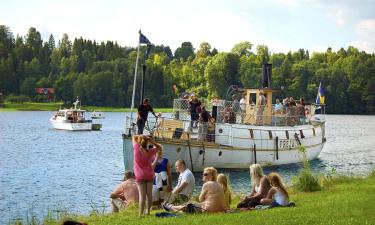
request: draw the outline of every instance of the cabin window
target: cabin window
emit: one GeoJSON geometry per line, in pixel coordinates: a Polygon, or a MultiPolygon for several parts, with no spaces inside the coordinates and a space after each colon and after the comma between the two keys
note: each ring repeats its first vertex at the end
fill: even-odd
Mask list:
{"type": "Polygon", "coordinates": [[[253,129],[249,129],[250,133],[251,140],[252,139],[254,139],[254,136],[253,129]]]}
{"type": "Polygon", "coordinates": [[[250,93],[249,104],[249,105],[253,105],[253,107],[256,103],[256,93],[250,93]]]}
{"type": "Polygon", "coordinates": [[[312,128],[313,134],[313,136],[316,136],[315,128],[312,128]]]}
{"type": "Polygon", "coordinates": [[[286,139],[289,139],[289,135],[288,131],[285,131],[286,135],[286,139]]]}
{"type": "Polygon", "coordinates": [[[269,139],[270,139],[274,138],[272,136],[272,131],[269,130],[268,132],[269,134],[269,139]]]}

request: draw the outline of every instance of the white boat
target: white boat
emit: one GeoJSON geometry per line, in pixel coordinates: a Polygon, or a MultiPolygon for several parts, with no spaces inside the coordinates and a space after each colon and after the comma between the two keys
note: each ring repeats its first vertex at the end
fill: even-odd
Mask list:
{"type": "MultiPolygon", "coordinates": [[[[246,109],[239,112],[231,112],[231,121],[227,118],[228,108],[233,109],[234,103],[230,101],[218,100],[212,107],[212,111],[216,111],[216,124],[207,132],[207,124],[200,123],[197,128],[192,128],[186,100],[178,99],[174,101],[174,107],[173,118],[163,118],[159,121],[148,121],[147,131],[155,137],[156,141],[163,145],[163,154],[173,163],[179,159],[185,160],[188,166],[195,171],[202,171],[205,167],[210,166],[217,168],[240,169],[248,169],[250,164],[255,163],[266,165],[277,165],[302,162],[303,157],[300,151],[300,145],[305,146],[308,160],[312,160],[318,156],[326,142],[325,133],[325,122],[324,115],[315,116],[315,105],[307,105],[303,107],[307,113],[303,116],[295,114],[296,110],[291,107],[288,113],[277,113],[273,110],[272,101],[272,94],[275,90],[266,88],[262,89],[241,89],[240,91],[246,95],[246,109]],[[260,107],[255,103],[259,96],[260,91],[263,91],[267,100],[265,105],[260,107]]],[[[131,141],[131,135],[136,133],[135,122],[127,118],[125,126],[125,134],[123,134],[123,149],[125,169],[132,169],[133,163],[133,153],[131,141]]]]}
{"type": "Polygon", "coordinates": [[[73,103],[74,107],[75,108],[65,109],[59,109],[59,111],[54,114],[55,115],[50,118],[52,125],[55,129],[66,130],[77,131],[81,131],[100,130],[101,128],[101,124],[93,124],[91,119],[86,119],[84,113],[85,115],[86,110],[83,110],[79,108],[77,108],[78,102],[79,104],[79,100],[77,97],[77,100],[73,103]]]}
{"type": "Polygon", "coordinates": [[[105,119],[105,114],[103,112],[99,112],[93,111],[91,114],[91,119],[105,119]]]}

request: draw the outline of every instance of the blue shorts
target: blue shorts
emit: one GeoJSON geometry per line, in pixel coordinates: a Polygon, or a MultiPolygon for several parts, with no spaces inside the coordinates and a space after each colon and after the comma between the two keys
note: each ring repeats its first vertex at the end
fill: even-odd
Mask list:
{"type": "Polygon", "coordinates": [[[272,202],[272,207],[275,207],[282,206],[274,200],[272,202]]]}

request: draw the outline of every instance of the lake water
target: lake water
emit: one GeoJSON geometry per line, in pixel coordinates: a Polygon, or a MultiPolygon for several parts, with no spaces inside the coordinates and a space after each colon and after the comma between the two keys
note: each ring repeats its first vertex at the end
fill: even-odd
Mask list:
{"type": "MultiPolygon", "coordinates": [[[[32,215],[42,218],[48,211],[67,209],[72,213],[81,213],[86,214],[95,209],[110,211],[108,197],[114,186],[118,184],[122,178],[123,170],[122,140],[121,136],[125,113],[106,113],[106,119],[102,120],[103,126],[102,131],[75,132],[55,130],[51,127],[49,120],[53,112],[0,112],[0,224],[5,224],[18,217],[23,218],[32,215]]],[[[327,142],[318,159],[312,161],[312,169],[318,173],[327,173],[335,169],[338,173],[365,176],[375,168],[375,133],[373,129],[375,125],[375,116],[328,115],[326,126],[327,142]]],[[[234,192],[248,192],[250,188],[250,181],[248,171],[232,171],[228,170],[224,172],[229,174],[234,192]]],[[[292,176],[296,175],[301,167],[300,163],[290,165],[265,168],[265,172],[278,171],[289,183],[292,176]]],[[[196,174],[197,184],[201,185],[201,174],[196,174]]],[[[196,192],[201,191],[198,186],[196,192]]]]}

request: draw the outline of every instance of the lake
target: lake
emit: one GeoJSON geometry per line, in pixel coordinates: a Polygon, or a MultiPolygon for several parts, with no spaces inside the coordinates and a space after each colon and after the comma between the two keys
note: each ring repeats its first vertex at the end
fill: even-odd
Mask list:
{"type": "MultiPolygon", "coordinates": [[[[125,113],[106,113],[106,119],[102,120],[103,126],[102,131],[86,131],[76,132],[56,130],[52,129],[49,119],[54,112],[0,112],[0,224],[5,224],[16,218],[26,218],[34,215],[42,219],[49,210],[53,212],[66,209],[70,212],[86,214],[94,210],[110,212],[108,197],[113,188],[119,183],[123,176],[122,134],[125,113]]],[[[375,125],[375,116],[327,115],[326,131],[327,137],[327,142],[318,159],[312,161],[312,168],[317,173],[325,174],[335,170],[339,174],[365,176],[375,168],[375,133],[373,129],[375,125]]],[[[226,170],[225,173],[229,174],[232,186],[235,192],[249,192],[250,186],[249,171],[226,170]]],[[[292,177],[297,174],[301,167],[299,163],[289,165],[265,168],[265,172],[278,171],[289,184],[292,177]]],[[[196,194],[200,192],[201,174],[196,174],[197,186],[196,194]]]]}

